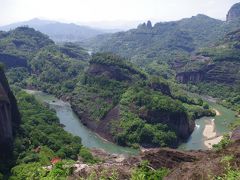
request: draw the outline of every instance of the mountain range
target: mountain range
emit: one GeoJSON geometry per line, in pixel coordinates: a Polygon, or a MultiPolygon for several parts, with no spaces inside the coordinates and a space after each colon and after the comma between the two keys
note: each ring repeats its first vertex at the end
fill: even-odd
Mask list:
{"type": "Polygon", "coordinates": [[[72,23],[63,23],[55,21],[46,20],[42,20],[37,18],[31,20],[23,22],[15,23],[8,25],[0,27],[0,30],[7,31],[22,26],[28,26],[40,31],[45,34],[46,34],[52,39],[57,42],[62,42],[67,41],[71,42],[80,41],[93,37],[97,35],[102,34],[109,32],[111,32],[114,30],[105,30],[93,28],[86,26],[82,26],[72,23]]]}

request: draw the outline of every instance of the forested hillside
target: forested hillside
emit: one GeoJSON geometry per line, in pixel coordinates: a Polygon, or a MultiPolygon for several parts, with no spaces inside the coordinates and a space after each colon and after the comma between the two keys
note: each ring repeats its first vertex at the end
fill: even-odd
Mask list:
{"type": "Polygon", "coordinates": [[[216,97],[225,101],[220,102],[228,107],[235,109],[239,109],[238,86],[240,77],[239,72],[239,38],[240,18],[239,14],[240,8],[239,2],[229,10],[226,21],[217,20],[201,14],[193,17],[171,22],[159,23],[152,25],[150,21],[139,25],[137,29],[133,29],[126,32],[121,32],[113,34],[101,35],[86,42],[86,45],[91,47],[96,51],[104,51],[113,52],[129,58],[130,61],[142,68],[151,75],[159,75],[167,79],[174,79],[181,83],[195,83],[191,85],[187,89],[195,92],[216,97]]]}
{"type": "MultiPolygon", "coordinates": [[[[180,142],[186,140],[190,135],[194,128],[194,124],[193,120],[204,115],[215,115],[211,110],[203,108],[203,103],[195,99],[190,99],[184,94],[171,94],[171,88],[167,82],[156,77],[152,77],[142,70],[138,68],[127,60],[110,53],[99,53],[95,54],[90,58],[86,51],[74,44],[56,45],[46,36],[30,28],[22,27],[7,33],[0,41],[4,43],[5,51],[9,55],[19,57],[15,54],[20,54],[27,63],[16,67],[6,66],[10,84],[24,88],[31,88],[41,90],[53,94],[70,102],[73,108],[85,125],[110,141],[116,142],[122,145],[138,147],[139,145],[151,147],[168,146],[176,147],[180,142]],[[21,44],[17,45],[12,43],[21,38],[21,44]],[[185,103],[189,104],[192,108],[186,109],[185,103]],[[25,46],[32,44],[31,51],[25,46]],[[118,120],[120,123],[120,127],[116,126],[118,120]],[[40,43],[34,44],[37,41],[42,42],[40,47],[40,43]],[[149,92],[147,97],[143,94],[149,92]]],[[[5,59],[9,62],[11,59],[5,59]]]]}
{"type": "Polygon", "coordinates": [[[179,72],[177,75],[177,80],[183,83],[192,83],[192,85],[189,85],[190,90],[200,93],[204,94],[208,94],[215,97],[218,97],[224,100],[222,103],[226,106],[237,110],[240,108],[239,104],[240,104],[239,98],[240,66],[239,57],[240,59],[239,48],[239,30],[229,33],[213,46],[209,48],[203,48],[197,52],[197,56],[195,56],[195,59],[189,62],[179,70],[179,72]]]}
{"type": "Polygon", "coordinates": [[[240,20],[237,16],[231,21],[222,21],[211,18],[205,15],[199,14],[199,15],[177,21],[158,23],[152,26],[151,22],[140,24],[137,28],[125,32],[121,32],[112,34],[100,35],[87,41],[84,45],[92,48],[96,51],[108,52],[112,52],[128,58],[137,65],[145,69],[148,73],[163,76],[166,78],[174,77],[177,70],[191,60],[194,54],[204,47],[210,47],[219,41],[228,33],[238,30],[240,26],[240,20]]]}

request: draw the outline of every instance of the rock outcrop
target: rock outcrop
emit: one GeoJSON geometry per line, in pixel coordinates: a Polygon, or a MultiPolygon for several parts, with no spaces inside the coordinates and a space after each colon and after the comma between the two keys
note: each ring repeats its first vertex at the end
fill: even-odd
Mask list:
{"type": "Polygon", "coordinates": [[[0,70],[0,159],[4,158],[11,151],[12,145],[12,141],[16,130],[20,123],[20,116],[17,105],[16,100],[12,92],[11,91],[4,73],[3,70],[0,70]]]}
{"type": "Polygon", "coordinates": [[[231,143],[225,148],[219,151],[208,150],[206,151],[201,150],[183,151],[174,149],[166,148],[162,148],[142,149],[141,154],[136,156],[130,157],[126,157],[118,155],[111,155],[103,151],[99,150],[92,150],[93,156],[103,160],[104,163],[101,163],[93,165],[87,165],[82,162],[77,162],[74,166],[74,175],[69,179],[77,179],[80,177],[86,178],[93,172],[97,175],[95,176],[100,178],[101,172],[105,172],[107,175],[111,176],[114,168],[118,174],[120,179],[130,179],[134,168],[139,167],[142,161],[144,160],[149,162],[148,167],[153,170],[156,170],[160,168],[168,168],[171,172],[163,179],[168,180],[189,180],[187,179],[195,180],[204,179],[202,180],[214,179],[218,176],[222,176],[226,171],[226,165],[222,162],[223,158],[230,155],[234,157],[232,164],[234,168],[238,169],[240,165],[240,149],[239,147],[240,143],[239,139],[231,143]]]}
{"type": "Polygon", "coordinates": [[[201,157],[203,156],[203,153],[195,151],[196,152],[186,152],[168,148],[156,148],[154,149],[149,149],[142,152],[140,156],[142,160],[147,160],[154,169],[158,169],[160,167],[164,167],[172,169],[179,165],[180,163],[187,162],[192,162],[196,161],[201,157]]]}
{"type": "Polygon", "coordinates": [[[227,22],[237,20],[235,19],[240,19],[240,3],[236,3],[238,4],[234,4],[229,11],[227,15],[227,19],[226,17],[227,22]]]}
{"type": "Polygon", "coordinates": [[[234,141],[240,141],[240,126],[234,130],[231,135],[231,140],[234,141]]]}
{"type": "MultiPolygon", "coordinates": [[[[176,75],[176,79],[178,82],[185,83],[190,83],[209,82],[214,82],[228,84],[235,84],[239,82],[240,78],[240,64],[238,61],[238,57],[233,56],[235,55],[231,55],[223,58],[225,58],[226,59],[217,60],[213,63],[208,65],[207,63],[202,67],[199,68],[194,71],[190,71],[180,72],[176,75]]],[[[191,65],[194,66],[194,64],[191,65]]],[[[233,50],[236,51],[238,50],[233,50]]]]}
{"type": "Polygon", "coordinates": [[[0,53],[0,62],[4,64],[5,66],[5,67],[9,68],[16,67],[27,67],[27,60],[23,58],[7,54],[0,53]]]}
{"type": "Polygon", "coordinates": [[[204,78],[204,73],[200,71],[195,71],[197,72],[182,72],[177,74],[176,77],[177,81],[178,81],[182,83],[195,82],[193,83],[201,82],[204,78]]]}
{"type": "Polygon", "coordinates": [[[103,77],[109,79],[120,81],[132,81],[140,78],[142,79],[146,79],[146,75],[136,68],[129,64],[121,58],[113,54],[104,53],[101,58],[101,54],[96,54],[90,62],[90,64],[89,68],[87,72],[88,75],[96,77],[103,77]]]}
{"type": "Polygon", "coordinates": [[[188,138],[191,134],[193,132],[194,128],[195,125],[193,121],[189,120],[186,113],[182,112],[171,113],[167,112],[163,112],[159,110],[150,110],[140,118],[145,119],[148,123],[154,124],[159,123],[166,124],[172,129],[175,131],[178,137],[184,140],[188,138]]]}
{"type": "Polygon", "coordinates": [[[119,81],[131,80],[130,79],[130,77],[125,74],[122,70],[122,69],[116,66],[110,66],[99,64],[91,64],[91,65],[88,70],[88,74],[94,76],[104,76],[106,78],[113,79],[119,81]]]}
{"type": "Polygon", "coordinates": [[[152,83],[148,85],[150,86],[149,87],[154,90],[157,91],[159,91],[166,95],[171,96],[171,92],[169,86],[167,84],[163,83],[152,83]]]}

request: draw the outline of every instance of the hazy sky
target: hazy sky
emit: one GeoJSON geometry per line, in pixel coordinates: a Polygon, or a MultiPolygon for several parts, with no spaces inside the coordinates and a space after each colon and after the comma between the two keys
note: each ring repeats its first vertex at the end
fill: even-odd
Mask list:
{"type": "Polygon", "coordinates": [[[10,24],[12,22],[28,20],[36,17],[53,20],[58,20],[68,22],[110,21],[123,20],[133,21],[138,20],[145,20],[149,19],[162,21],[175,20],[186,17],[190,17],[199,13],[205,14],[212,17],[220,19],[224,19],[229,8],[235,3],[239,2],[240,0],[0,0],[0,25],[10,24]]]}

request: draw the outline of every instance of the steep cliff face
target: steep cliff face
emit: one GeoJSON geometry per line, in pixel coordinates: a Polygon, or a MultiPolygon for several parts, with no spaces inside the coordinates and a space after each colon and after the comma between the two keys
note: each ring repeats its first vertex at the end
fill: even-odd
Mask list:
{"type": "Polygon", "coordinates": [[[177,82],[178,81],[182,83],[194,82],[196,83],[202,81],[204,77],[204,73],[200,71],[198,72],[182,72],[176,75],[177,82]]]}
{"type": "Polygon", "coordinates": [[[175,76],[177,80],[182,83],[189,83],[187,82],[196,83],[204,81],[207,82],[213,82],[222,83],[227,85],[231,85],[236,84],[240,81],[240,50],[239,52],[240,46],[240,29],[239,29],[227,34],[218,43],[213,46],[202,49],[196,54],[200,54],[200,56],[194,56],[199,58],[194,58],[190,61],[178,69],[179,73],[175,76]]]}
{"type": "Polygon", "coordinates": [[[190,136],[194,129],[195,124],[194,123],[194,122],[189,120],[186,113],[182,113],[178,112],[175,113],[163,112],[159,110],[151,110],[146,113],[146,116],[144,116],[141,118],[146,119],[147,122],[152,124],[161,123],[166,124],[172,129],[176,132],[177,136],[182,139],[186,139],[190,136]]]}
{"type": "Polygon", "coordinates": [[[87,72],[88,75],[102,77],[118,81],[130,81],[135,80],[140,78],[145,79],[146,79],[146,75],[143,73],[138,69],[131,64],[127,63],[127,61],[116,55],[109,53],[98,53],[93,56],[93,57],[90,62],[90,64],[89,68],[87,72]]]}
{"type": "Polygon", "coordinates": [[[88,74],[94,76],[103,76],[107,78],[117,80],[117,81],[121,81],[130,80],[130,77],[125,74],[124,73],[121,68],[114,66],[110,66],[98,64],[91,64],[91,65],[88,70],[88,74]]]}
{"type": "Polygon", "coordinates": [[[11,150],[12,142],[15,131],[19,125],[20,121],[20,116],[17,105],[16,100],[12,92],[11,91],[4,73],[3,70],[0,70],[0,159],[5,157],[4,156],[11,150]]]}
{"type": "Polygon", "coordinates": [[[236,3],[238,4],[233,5],[229,11],[227,15],[227,21],[232,21],[238,19],[240,19],[240,3],[236,3]]]}
{"type": "Polygon", "coordinates": [[[27,60],[23,58],[19,57],[13,55],[5,54],[0,53],[0,62],[2,62],[7,68],[18,67],[27,67],[27,60]]]}
{"type": "Polygon", "coordinates": [[[161,83],[157,83],[153,82],[155,83],[150,83],[149,86],[150,88],[156,91],[159,91],[166,95],[171,96],[171,92],[169,86],[167,84],[161,83]]]}
{"type": "Polygon", "coordinates": [[[190,83],[208,82],[214,82],[228,84],[233,84],[239,82],[240,78],[240,63],[236,61],[228,62],[230,61],[224,60],[226,61],[217,62],[209,68],[204,68],[197,70],[199,71],[191,72],[188,71],[179,73],[176,76],[177,81],[183,83],[187,83],[192,82],[190,83]]]}

